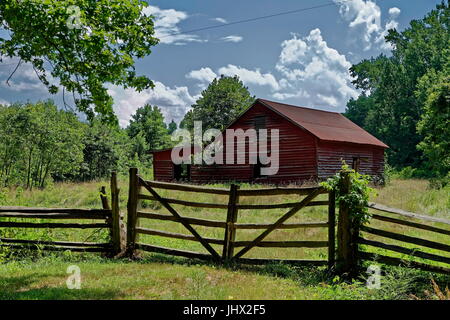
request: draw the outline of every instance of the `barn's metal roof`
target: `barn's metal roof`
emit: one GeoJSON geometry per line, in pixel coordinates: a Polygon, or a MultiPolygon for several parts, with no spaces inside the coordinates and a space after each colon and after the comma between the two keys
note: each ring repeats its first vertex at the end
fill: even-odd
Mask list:
{"type": "Polygon", "coordinates": [[[360,144],[373,145],[385,148],[388,148],[388,146],[348,119],[340,113],[319,110],[291,105],[271,101],[263,99],[257,99],[255,103],[259,102],[270,109],[291,121],[293,123],[305,129],[318,138],[326,141],[347,142],[360,144]]]}

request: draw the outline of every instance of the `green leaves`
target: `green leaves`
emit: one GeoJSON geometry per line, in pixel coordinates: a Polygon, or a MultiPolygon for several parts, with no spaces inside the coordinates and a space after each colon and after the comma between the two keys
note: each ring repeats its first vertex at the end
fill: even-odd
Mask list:
{"type": "Polygon", "coordinates": [[[442,149],[438,143],[432,144],[430,138],[440,134],[430,125],[420,125],[419,123],[425,121],[425,123],[440,122],[436,112],[430,112],[426,102],[428,94],[424,88],[432,84],[421,84],[423,77],[433,70],[446,76],[450,75],[448,59],[450,55],[450,35],[449,31],[450,19],[450,8],[448,3],[443,2],[422,19],[411,21],[410,26],[403,31],[390,30],[385,40],[393,46],[392,55],[388,57],[383,55],[374,58],[361,61],[350,69],[356,87],[363,90],[363,94],[359,98],[348,103],[346,115],[352,120],[361,125],[371,133],[386,143],[390,148],[386,151],[389,164],[396,168],[410,166],[418,168],[431,169],[435,175],[441,175],[438,162],[443,153],[438,151],[439,156],[431,156],[432,150],[442,149]]]}
{"type": "Polygon", "coordinates": [[[49,93],[56,94],[58,86],[62,86],[74,96],[77,108],[92,119],[96,113],[103,114],[108,121],[116,121],[112,108],[112,100],[107,91],[105,84],[112,84],[135,88],[139,91],[153,86],[152,81],[144,76],[137,76],[134,69],[134,60],[151,54],[151,47],[159,42],[155,37],[152,18],[142,14],[142,9],[148,4],[143,0],[69,0],[61,1],[39,0],[1,0],[0,5],[0,20],[3,28],[11,34],[11,39],[0,39],[0,56],[19,57],[24,61],[32,64],[41,80],[49,89],[49,93]],[[48,71],[60,83],[49,83],[48,71]]]}
{"type": "Polygon", "coordinates": [[[370,196],[375,190],[369,186],[370,180],[370,176],[360,174],[353,169],[349,169],[348,165],[343,161],[342,170],[326,180],[325,182],[321,182],[320,185],[324,187],[328,190],[334,190],[336,195],[336,202],[338,206],[344,202],[349,208],[349,214],[355,226],[360,226],[368,222],[371,216],[368,210],[368,204],[370,196]],[[348,174],[350,181],[350,189],[348,193],[342,193],[342,185],[343,173],[348,174]]]}
{"type": "Polygon", "coordinates": [[[203,91],[200,98],[192,106],[192,111],[188,112],[180,125],[181,127],[192,130],[194,126],[194,121],[202,121],[203,130],[214,128],[221,130],[230,124],[234,120],[254,102],[255,98],[251,96],[248,90],[239,79],[237,76],[233,77],[228,77],[222,76],[212,81],[206,90],[203,91]]]}

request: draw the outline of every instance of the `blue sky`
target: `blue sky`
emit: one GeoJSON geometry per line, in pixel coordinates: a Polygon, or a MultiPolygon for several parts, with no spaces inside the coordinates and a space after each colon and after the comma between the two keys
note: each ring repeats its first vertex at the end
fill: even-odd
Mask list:
{"type": "MultiPolygon", "coordinates": [[[[388,28],[404,29],[412,19],[420,19],[437,5],[440,0],[349,0],[340,4],[337,0],[240,0],[189,0],[149,1],[150,7],[145,9],[145,13],[155,15],[156,34],[161,40],[151,55],[137,62],[137,72],[146,75],[155,82],[155,88],[139,93],[131,89],[109,86],[109,91],[115,101],[114,107],[122,126],[126,126],[130,117],[137,108],[147,103],[158,105],[162,110],[168,123],[173,119],[179,122],[211,80],[220,75],[238,75],[253,94],[259,97],[291,104],[340,112],[344,112],[346,103],[350,98],[358,96],[358,91],[352,86],[348,68],[362,59],[389,53],[389,46],[382,40],[388,28]],[[331,6],[240,24],[227,26],[226,23],[320,5],[332,2],[331,6]],[[170,35],[178,32],[216,25],[223,27],[188,34],[170,35]]],[[[21,66],[8,85],[5,81],[15,66],[14,60],[5,59],[0,65],[0,103],[32,101],[51,98],[62,105],[61,93],[56,96],[50,95],[39,81],[30,67],[26,65],[21,66]]]]}

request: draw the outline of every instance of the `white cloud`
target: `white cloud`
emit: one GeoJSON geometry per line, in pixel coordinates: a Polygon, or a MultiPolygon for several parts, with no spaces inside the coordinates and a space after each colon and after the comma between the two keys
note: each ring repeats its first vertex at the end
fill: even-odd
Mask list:
{"type": "Polygon", "coordinates": [[[216,21],[221,23],[225,23],[224,24],[228,22],[226,19],[219,17],[217,17],[210,20],[216,21]]]}
{"type": "Polygon", "coordinates": [[[230,36],[223,37],[220,39],[226,42],[233,42],[235,43],[240,42],[244,39],[243,38],[242,36],[234,35],[228,35],[230,36]]]}
{"type": "Polygon", "coordinates": [[[282,100],[292,100],[292,102],[314,107],[337,107],[343,110],[349,98],[359,95],[351,83],[351,78],[349,71],[351,64],[344,55],[340,54],[337,50],[330,48],[323,38],[319,29],[315,29],[310,31],[309,35],[301,38],[294,34],[291,39],[283,41],[281,45],[282,49],[276,68],[285,78],[279,81],[282,89],[272,95],[274,98],[282,100]]]}
{"type": "Polygon", "coordinates": [[[277,90],[281,88],[275,77],[271,73],[267,73],[263,74],[259,69],[251,70],[230,64],[225,67],[221,67],[218,71],[218,73],[227,76],[232,76],[236,75],[246,84],[250,84],[262,86],[269,86],[273,90],[277,90]]]}
{"type": "Polygon", "coordinates": [[[217,76],[217,75],[213,70],[208,67],[205,67],[198,70],[193,70],[187,74],[186,73],[186,78],[193,79],[197,80],[204,83],[204,82],[208,83],[214,80],[217,76]]]}
{"type": "Polygon", "coordinates": [[[5,100],[0,98],[0,105],[6,105],[7,106],[11,104],[9,102],[5,100]]]}
{"type": "Polygon", "coordinates": [[[189,16],[186,12],[180,11],[173,9],[161,9],[158,7],[150,5],[142,10],[145,15],[153,15],[155,18],[154,22],[155,24],[155,34],[157,38],[159,38],[161,43],[168,44],[182,45],[188,42],[207,42],[201,39],[196,35],[188,34],[174,34],[181,32],[177,25],[184,20],[186,20],[189,16]]]}
{"type": "Polygon", "coordinates": [[[394,20],[401,12],[399,8],[395,7],[389,9],[389,13],[390,19],[383,28],[381,21],[381,11],[379,6],[374,1],[366,0],[354,0],[343,2],[338,1],[340,0],[333,0],[339,7],[339,12],[344,19],[349,22],[349,26],[355,33],[359,33],[362,35],[362,39],[364,43],[364,50],[368,50],[372,48],[373,42],[377,43],[381,49],[388,49],[390,46],[384,43],[384,35],[386,35],[389,28],[398,26],[398,23],[394,20]]]}
{"type": "Polygon", "coordinates": [[[114,110],[119,120],[120,126],[125,127],[128,125],[129,121],[138,108],[143,106],[148,103],[160,107],[167,123],[173,120],[178,122],[182,119],[189,108],[195,101],[197,97],[193,97],[189,92],[188,88],[184,86],[180,87],[175,86],[174,88],[169,87],[160,82],[156,81],[154,89],[148,89],[141,92],[138,92],[130,88],[126,89],[116,86],[111,86],[108,92],[114,99],[114,110]]]}
{"type": "MultiPolygon", "coordinates": [[[[36,91],[40,93],[47,92],[47,88],[39,79],[31,64],[22,62],[19,66],[15,72],[14,71],[16,67],[19,60],[6,57],[4,57],[1,64],[2,68],[0,68],[0,86],[9,90],[17,92],[26,91],[36,91]],[[8,83],[5,81],[11,76],[8,83]]],[[[52,84],[56,84],[55,79],[51,75],[47,75],[48,80],[52,84]]]]}
{"type": "Polygon", "coordinates": [[[401,12],[401,10],[400,9],[396,7],[391,7],[393,8],[390,8],[388,12],[389,14],[392,18],[396,18],[401,12]]]}

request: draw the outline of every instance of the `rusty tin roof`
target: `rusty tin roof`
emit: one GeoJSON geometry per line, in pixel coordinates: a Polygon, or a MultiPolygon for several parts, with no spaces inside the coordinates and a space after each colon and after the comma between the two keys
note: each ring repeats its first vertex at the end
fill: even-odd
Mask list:
{"type": "Polygon", "coordinates": [[[366,131],[339,113],[319,110],[291,105],[271,101],[263,99],[258,99],[255,103],[259,102],[270,109],[291,121],[293,123],[303,128],[321,140],[329,141],[344,142],[371,145],[388,148],[388,146],[366,131]]]}

